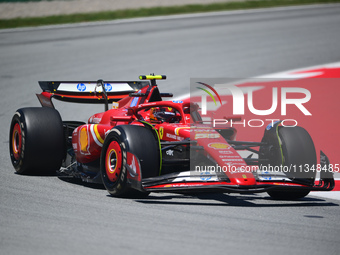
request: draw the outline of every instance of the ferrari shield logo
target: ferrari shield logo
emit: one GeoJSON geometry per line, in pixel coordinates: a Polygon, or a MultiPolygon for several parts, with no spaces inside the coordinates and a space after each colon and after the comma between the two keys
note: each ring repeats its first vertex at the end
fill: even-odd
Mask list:
{"type": "Polygon", "coordinates": [[[161,126],[159,129],[159,136],[161,140],[163,137],[164,132],[164,128],[161,126]]]}

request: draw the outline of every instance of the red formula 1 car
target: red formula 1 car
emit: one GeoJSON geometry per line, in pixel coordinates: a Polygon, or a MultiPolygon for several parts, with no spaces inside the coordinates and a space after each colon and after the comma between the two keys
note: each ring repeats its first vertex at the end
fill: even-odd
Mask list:
{"type": "Polygon", "coordinates": [[[19,109],[14,115],[10,127],[10,155],[14,168],[18,173],[27,174],[56,171],[60,175],[80,179],[86,182],[102,183],[112,196],[146,195],[152,192],[194,193],[199,192],[245,193],[266,192],[272,197],[278,199],[296,199],[304,197],[312,190],[332,190],[334,186],[333,174],[327,170],[328,159],[322,152],[320,162],[321,168],[320,178],[316,182],[316,171],[305,171],[305,166],[310,170],[318,164],[314,144],[306,130],[300,127],[284,127],[278,122],[267,127],[261,142],[251,142],[235,141],[236,131],[233,127],[216,128],[203,124],[198,105],[187,100],[181,101],[163,101],[163,98],[172,97],[171,93],[160,93],[156,83],[156,79],[166,79],[163,75],[139,76],[142,81],[130,82],[104,82],[100,79],[96,82],[39,82],[43,92],[37,96],[43,107],[19,109]],[[76,121],[63,121],[52,103],[52,98],[64,101],[83,103],[103,103],[106,111],[92,115],[87,123],[76,121]],[[242,151],[249,151],[258,156],[241,157],[242,151]]]}

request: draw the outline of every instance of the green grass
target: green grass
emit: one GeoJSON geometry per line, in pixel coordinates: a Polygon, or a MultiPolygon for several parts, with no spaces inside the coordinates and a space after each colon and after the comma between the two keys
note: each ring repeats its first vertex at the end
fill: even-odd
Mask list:
{"type": "MultiPolygon", "coordinates": [[[[0,3],[7,3],[22,2],[32,2],[47,1],[54,1],[52,0],[0,0],[0,3]]],[[[69,0],[63,0],[66,1],[71,1],[69,0]]]]}
{"type": "Polygon", "coordinates": [[[285,6],[310,4],[327,3],[333,3],[340,2],[340,0],[257,0],[255,1],[235,2],[217,3],[202,5],[191,5],[168,7],[159,7],[110,11],[104,12],[88,13],[67,15],[63,15],[43,17],[26,18],[6,19],[0,19],[0,29],[8,28],[27,27],[47,25],[51,25],[73,23],[83,22],[102,21],[131,18],[179,14],[194,13],[215,11],[236,10],[240,9],[263,8],[285,6]]]}

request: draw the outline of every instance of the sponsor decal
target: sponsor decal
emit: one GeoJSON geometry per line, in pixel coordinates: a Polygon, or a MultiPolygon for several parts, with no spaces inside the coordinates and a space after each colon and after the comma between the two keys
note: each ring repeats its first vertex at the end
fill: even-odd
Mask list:
{"type": "MultiPolygon", "coordinates": [[[[239,156],[232,156],[224,155],[220,155],[219,158],[239,158],[239,156]]],[[[231,151],[230,150],[230,152],[231,152],[231,151]]]]}
{"type": "Polygon", "coordinates": [[[119,107],[119,103],[117,102],[112,102],[112,109],[118,109],[119,107]]]}
{"type": "Polygon", "coordinates": [[[223,143],[212,143],[208,144],[208,147],[216,149],[229,149],[231,146],[229,144],[223,143]]]}
{"type": "Polygon", "coordinates": [[[129,167],[129,169],[128,169],[131,176],[132,177],[138,176],[137,175],[137,170],[139,170],[139,165],[136,158],[132,153],[128,153],[127,156],[127,163],[129,167]]]}
{"type": "Polygon", "coordinates": [[[86,85],[82,83],[78,83],[80,84],[77,84],[77,90],[82,92],[86,90],[86,85]]]}
{"type": "Polygon", "coordinates": [[[182,137],[167,133],[166,136],[167,137],[173,139],[174,140],[181,141],[185,138],[182,137]]]}
{"type": "Polygon", "coordinates": [[[200,128],[192,127],[190,131],[190,132],[201,133],[199,132],[208,133],[217,133],[214,129],[200,128]]]}
{"type": "Polygon", "coordinates": [[[216,133],[199,133],[195,134],[195,139],[208,138],[219,138],[220,136],[220,134],[216,133]]]}
{"type": "MultiPolygon", "coordinates": [[[[97,87],[97,85],[98,84],[89,82],[90,83],[83,84],[85,83],[60,83],[59,88],[58,86],[58,91],[75,92],[79,91],[84,92],[84,91],[91,92],[95,91],[100,92],[102,92],[102,87],[97,87]]],[[[108,83],[104,83],[105,90],[109,92],[114,90],[116,92],[127,91],[132,92],[132,88],[126,83],[114,83],[114,87],[112,84],[108,83]]]]}
{"type": "Polygon", "coordinates": [[[246,163],[238,162],[229,162],[225,163],[226,165],[239,167],[240,166],[247,166],[246,163]]]}
{"type": "Polygon", "coordinates": [[[163,139],[164,131],[164,129],[162,125],[159,129],[159,135],[160,139],[163,139]]]}
{"type": "Polygon", "coordinates": [[[222,161],[227,162],[233,161],[231,162],[239,161],[243,162],[243,159],[238,158],[240,159],[222,159],[222,161]]]}
{"type": "Polygon", "coordinates": [[[77,143],[72,143],[72,146],[75,151],[77,151],[77,143]]]}
{"type": "Polygon", "coordinates": [[[200,179],[206,181],[211,179],[212,177],[210,172],[202,172],[200,175],[200,179]]]}
{"type": "Polygon", "coordinates": [[[175,135],[173,135],[168,133],[167,132],[166,137],[176,140],[177,136],[175,135]]]}
{"type": "Polygon", "coordinates": [[[108,92],[112,91],[112,85],[108,83],[105,83],[104,86],[105,90],[108,92]]]}
{"type": "Polygon", "coordinates": [[[191,187],[196,186],[194,187],[204,186],[204,184],[202,183],[192,183],[186,182],[188,183],[172,184],[168,184],[163,186],[168,188],[172,187],[174,188],[179,187],[191,187]]]}
{"type": "Polygon", "coordinates": [[[97,124],[100,123],[101,119],[102,118],[92,117],[89,119],[89,123],[93,124],[97,124]]]}
{"type": "Polygon", "coordinates": [[[264,171],[260,173],[260,178],[261,176],[263,180],[271,180],[272,178],[271,177],[271,173],[267,171],[264,171]]]}
{"type": "Polygon", "coordinates": [[[171,102],[176,103],[183,103],[183,101],[179,100],[174,100],[171,102]]]}
{"type": "Polygon", "coordinates": [[[170,156],[174,156],[174,150],[173,150],[170,149],[166,151],[166,155],[170,156]]]}
{"type": "Polygon", "coordinates": [[[219,151],[219,154],[233,154],[233,152],[229,150],[222,150],[224,151],[219,151]]]}
{"type": "Polygon", "coordinates": [[[130,105],[130,107],[133,107],[137,105],[139,97],[138,99],[138,97],[134,97],[130,105]]]}

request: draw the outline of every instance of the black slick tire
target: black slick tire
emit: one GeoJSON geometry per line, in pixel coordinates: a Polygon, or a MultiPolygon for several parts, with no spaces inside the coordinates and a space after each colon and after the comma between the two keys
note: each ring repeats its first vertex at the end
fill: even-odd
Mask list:
{"type": "Polygon", "coordinates": [[[147,193],[140,192],[131,188],[127,181],[126,154],[128,152],[132,153],[139,159],[143,178],[158,176],[160,163],[159,154],[159,147],[155,138],[151,131],[147,128],[141,126],[125,125],[121,125],[112,129],[105,139],[102,150],[100,161],[100,169],[103,183],[108,192],[113,196],[118,197],[131,197],[147,195],[147,193]]]}
{"type": "MultiPolygon", "coordinates": [[[[307,185],[313,185],[315,178],[315,171],[303,171],[308,169],[311,169],[316,166],[317,162],[315,147],[311,137],[307,131],[304,128],[296,126],[297,127],[279,127],[279,135],[282,145],[282,152],[284,159],[284,166],[293,166],[296,170],[301,171],[296,174],[294,173],[287,173],[288,177],[292,178],[293,174],[295,174],[295,180],[307,185]]],[[[308,195],[310,191],[308,190],[273,190],[267,192],[273,199],[284,200],[293,200],[300,199],[308,195]]]]}
{"type": "Polygon", "coordinates": [[[65,142],[63,128],[63,124],[59,112],[55,109],[43,107],[33,107],[31,108],[24,108],[17,110],[12,119],[10,127],[9,142],[10,157],[13,165],[17,173],[22,174],[51,174],[60,168],[65,155],[65,142]]]}

